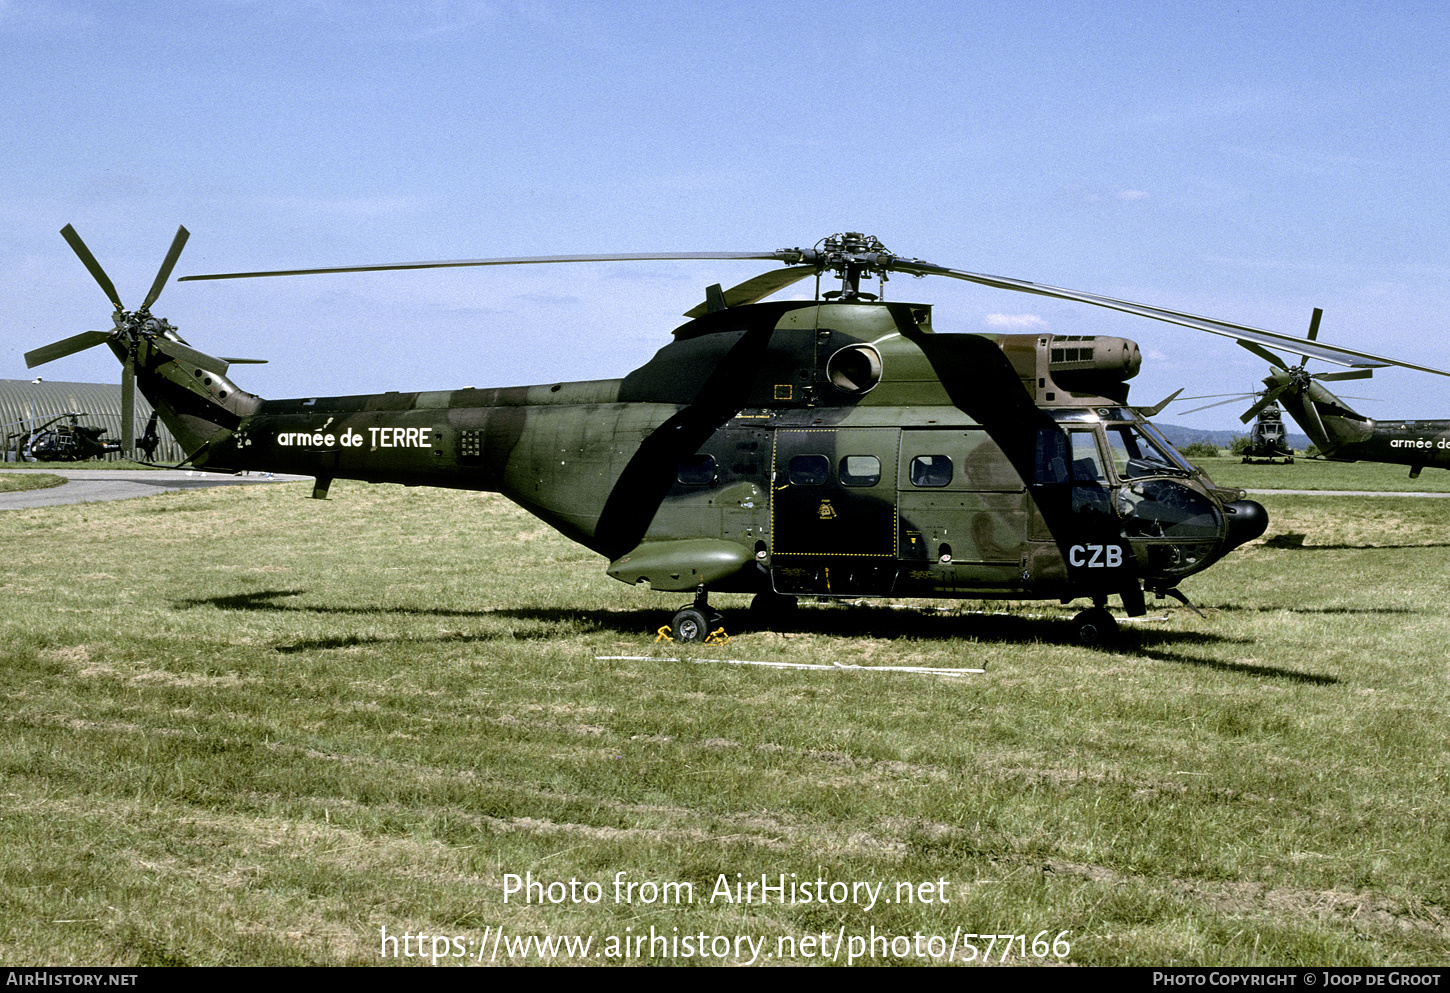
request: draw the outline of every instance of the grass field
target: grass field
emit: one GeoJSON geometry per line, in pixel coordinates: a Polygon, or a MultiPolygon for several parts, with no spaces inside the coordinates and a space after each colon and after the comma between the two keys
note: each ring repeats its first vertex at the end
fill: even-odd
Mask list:
{"type": "Polygon", "coordinates": [[[13,492],[49,488],[62,485],[66,482],[65,478],[48,472],[0,472],[0,492],[13,492]]]}
{"type": "MultiPolygon", "coordinates": [[[[1208,616],[1161,604],[1106,652],[1074,647],[1068,621],[1078,606],[963,602],[806,607],[792,633],[750,632],[728,617],[732,643],[674,652],[653,633],[687,597],[640,592],[605,578],[601,562],[496,496],[337,482],[327,502],[308,500],[309,483],[238,487],[0,514],[7,561],[0,631],[5,708],[0,758],[0,960],[10,964],[323,964],[515,962],[907,962],[971,958],[1011,964],[1441,964],[1450,959],[1447,665],[1450,503],[1401,497],[1266,496],[1268,534],[1184,586],[1208,616]],[[980,668],[968,676],[739,666],[722,660],[980,668]],[[528,936],[589,938],[589,951],[518,944],[528,936]]],[[[1249,486],[1225,460],[1218,482],[1249,486]]]]}
{"type": "Polygon", "coordinates": [[[1281,489],[1441,493],[1450,492],[1450,472],[1429,468],[1417,479],[1408,478],[1409,467],[1370,463],[1339,463],[1299,458],[1292,464],[1264,465],[1244,465],[1240,458],[1221,457],[1193,459],[1216,483],[1255,489],[1281,489]]]}

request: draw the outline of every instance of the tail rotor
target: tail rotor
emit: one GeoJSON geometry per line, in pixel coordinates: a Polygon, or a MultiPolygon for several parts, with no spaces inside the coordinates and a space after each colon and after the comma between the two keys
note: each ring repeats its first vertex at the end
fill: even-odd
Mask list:
{"type": "MultiPolygon", "coordinates": [[[[1258,356],[1270,362],[1275,371],[1263,381],[1267,388],[1255,404],[1240,417],[1245,425],[1258,416],[1260,412],[1286,394],[1300,401],[1298,405],[1309,423],[1303,425],[1321,447],[1329,443],[1330,436],[1321,416],[1317,401],[1333,402],[1337,399],[1316,384],[1320,382],[1370,378],[1374,371],[1370,368],[1360,368],[1337,372],[1307,373],[1306,368],[1309,357],[1303,356],[1299,364],[1292,366],[1272,351],[1254,342],[1239,339],[1238,344],[1258,356]],[[1320,396],[1314,396],[1317,389],[1320,396]]],[[[1306,340],[1316,342],[1323,312],[1321,308],[1314,308],[1306,340]]]]}
{"type": "Polygon", "coordinates": [[[134,312],[126,310],[110,278],[74,228],[68,224],[60,233],[115,307],[112,315],[113,329],[108,332],[86,331],[27,352],[25,356],[27,367],[33,368],[101,344],[110,344],[122,360],[122,438],[125,451],[129,454],[135,445],[134,417],[137,364],[146,362],[157,352],[186,365],[224,375],[230,361],[212,356],[186,345],[176,333],[175,327],[165,320],[153,316],[149,310],[164,289],[189,237],[184,225],[179,227],[151,287],[140,308],[134,312]]]}

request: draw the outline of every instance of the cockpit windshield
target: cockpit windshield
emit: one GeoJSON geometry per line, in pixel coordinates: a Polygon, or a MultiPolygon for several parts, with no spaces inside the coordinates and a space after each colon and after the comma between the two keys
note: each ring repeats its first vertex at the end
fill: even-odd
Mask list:
{"type": "Polygon", "coordinates": [[[1110,423],[1105,427],[1120,480],[1153,475],[1193,475],[1194,469],[1150,423],[1143,421],[1125,423],[1110,423]]]}

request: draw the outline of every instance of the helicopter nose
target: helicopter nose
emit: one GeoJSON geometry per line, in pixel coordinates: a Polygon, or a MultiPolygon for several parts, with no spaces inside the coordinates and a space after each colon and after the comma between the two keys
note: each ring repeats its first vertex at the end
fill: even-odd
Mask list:
{"type": "Polygon", "coordinates": [[[1262,535],[1268,526],[1268,516],[1264,507],[1256,501],[1248,500],[1239,500],[1224,504],[1228,530],[1222,552],[1225,553],[1262,535]]]}

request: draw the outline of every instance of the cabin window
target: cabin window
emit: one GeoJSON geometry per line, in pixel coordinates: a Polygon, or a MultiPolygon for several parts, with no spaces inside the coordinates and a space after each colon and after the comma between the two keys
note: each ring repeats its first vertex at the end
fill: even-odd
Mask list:
{"type": "Polygon", "coordinates": [[[881,468],[879,459],[869,455],[849,455],[841,458],[838,475],[841,485],[866,487],[876,485],[881,477],[881,468]]]}
{"type": "Polygon", "coordinates": [[[787,475],[790,484],[808,486],[823,485],[829,478],[830,460],[822,455],[798,455],[791,458],[787,468],[787,475]]]}
{"type": "Polygon", "coordinates": [[[712,455],[696,455],[685,458],[680,461],[677,473],[677,481],[682,484],[689,485],[710,485],[716,480],[716,461],[712,455]]]}
{"type": "Polygon", "coordinates": [[[953,477],[953,466],[949,456],[937,454],[918,456],[913,458],[910,464],[910,480],[913,485],[921,487],[943,487],[949,485],[953,477]]]}
{"type": "Polygon", "coordinates": [[[1062,431],[1052,428],[1043,428],[1038,431],[1036,451],[1035,476],[1036,482],[1043,484],[1062,484],[1068,481],[1068,459],[1066,435],[1062,431]]]}

